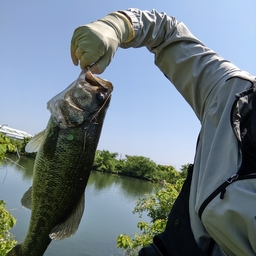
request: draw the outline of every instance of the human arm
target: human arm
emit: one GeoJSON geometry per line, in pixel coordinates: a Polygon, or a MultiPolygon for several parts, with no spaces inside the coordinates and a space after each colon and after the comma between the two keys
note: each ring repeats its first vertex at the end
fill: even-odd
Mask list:
{"type": "Polygon", "coordinates": [[[165,13],[160,13],[154,10],[152,12],[135,9],[130,9],[124,12],[132,18],[135,35],[134,39],[127,43],[120,44],[122,48],[134,47],[136,48],[144,46],[155,55],[155,63],[159,68],[173,84],[190,105],[201,122],[203,121],[205,114],[211,106],[216,100],[216,95],[220,88],[228,78],[235,76],[243,76],[246,72],[242,73],[240,69],[230,62],[221,57],[215,52],[206,46],[190,32],[186,26],[182,22],[178,22],[174,17],[170,17],[165,13]]]}
{"type": "MultiPolygon", "coordinates": [[[[102,73],[111,60],[118,46],[125,48],[133,47],[136,48],[146,46],[150,52],[155,54],[155,63],[175,86],[191,106],[200,120],[202,120],[206,102],[206,100],[217,84],[220,84],[235,73],[239,71],[233,64],[217,55],[215,52],[205,46],[202,42],[192,35],[183,23],[179,23],[174,17],[171,17],[164,13],[160,13],[154,10],[152,12],[146,11],[142,11],[138,9],[130,9],[126,11],[121,11],[121,14],[124,14],[131,19],[121,19],[129,24],[131,22],[134,33],[134,37],[126,43],[125,40],[119,40],[115,47],[108,48],[109,42],[117,40],[115,34],[111,34],[112,38],[106,37],[103,29],[97,31],[103,36],[98,38],[98,44],[97,49],[100,49],[102,55],[98,55],[98,50],[94,51],[95,47],[91,40],[87,38],[80,40],[87,43],[87,47],[96,58],[86,64],[97,63],[101,68],[102,73]],[[100,62],[107,54],[107,61],[100,62]]],[[[117,27],[116,31],[124,31],[127,33],[127,28],[118,22],[114,25],[117,27]],[[123,26],[124,30],[118,28],[123,26]]],[[[74,43],[76,37],[75,33],[79,31],[80,27],[75,32],[72,41],[74,43]]],[[[86,28],[90,30],[91,22],[86,28]]],[[[113,26],[111,29],[114,31],[113,26]]]]}

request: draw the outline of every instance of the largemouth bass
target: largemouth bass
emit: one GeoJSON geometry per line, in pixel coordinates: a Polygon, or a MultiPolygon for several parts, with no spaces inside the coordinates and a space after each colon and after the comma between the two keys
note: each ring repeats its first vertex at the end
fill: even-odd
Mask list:
{"type": "Polygon", "coordinates": [[[91,170],[105,115],[110,102],[111,94],[113,87],[111,83],[93,75],[88,71],[82,71],[78,79],[62,92],[54,97],[50,102],[52,113],[45,131],[34,138],[27,146],[27,150],[31,152],[37,150],[38,141],[43,137],[42,142],[38,150],[34,166],[33,184],[31,188],[26,192],[21,200],[23,205],[31,209],[31,216],[29,228],[23,243],[19,244],[12,249],[7,255],[12,256],[16,255],[23,256],[38,256],[43,255],[48,246],[53,239],[60,240],[68,237],[74,234],[78,227],[83,214],[84,206],[84,193],[91,170]]]}

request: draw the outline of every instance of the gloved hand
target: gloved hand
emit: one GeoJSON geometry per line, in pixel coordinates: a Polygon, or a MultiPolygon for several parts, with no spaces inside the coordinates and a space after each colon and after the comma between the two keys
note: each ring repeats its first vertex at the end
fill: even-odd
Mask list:
{"type": "Polygon", "coordinates": [[[125,15],[118,12],[110,14],[103,18],[89,24],[84,25],[77,28],[74,32],[71,42],[71,55],[74,65],[78,65],[79,60],[80,64],[81,69],[91,65],[91,72],[94,73],[101,74],[109,64],[113,57],[118,47],[122,43],[131,41],[134,37],[134,31],[132,26],[128,19],[125,15]]]}

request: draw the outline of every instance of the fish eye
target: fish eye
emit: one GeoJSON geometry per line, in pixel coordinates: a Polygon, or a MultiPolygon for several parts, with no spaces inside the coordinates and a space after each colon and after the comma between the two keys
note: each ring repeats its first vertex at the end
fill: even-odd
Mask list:
{"type": "Polygon", "coordinates": [[[98,101],[102,101],[104,98],[104,94],[102,93],[98,93],[96,94],[96,98],[98,101]]]}

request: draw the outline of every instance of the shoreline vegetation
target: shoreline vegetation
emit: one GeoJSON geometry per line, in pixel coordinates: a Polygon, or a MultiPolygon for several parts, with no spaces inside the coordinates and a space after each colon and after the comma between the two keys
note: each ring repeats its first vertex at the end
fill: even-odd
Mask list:
{"type": "MultiPolygon", "coordinates": [[[[187,174],[187,169],[190,163],[182,165],[180,171],[176,170],[172,165],[165,165],[157,164],[149,158],[142,156],[135,156],[125,155],[125,157],[121,157],[118,153],[115,152],[113,153],[107,150],[97,150],[95,156],[94,163],[91,171],[98,171],[104,173],[108,173],[136,178],[141,179],[155,183],[171,183],[176,180],[180,178],[185,178],[187,174]]],[[[7,148],[5,153],[11,154],[15,154],[19,157],[35,158],[36,153],[29,153],[25,152],[25,145],[29,142],[30,138],[25,138],[22,140],[17,140],[9,138],[7,139],[15,147],[7,148]]],[[[4,144],[0,142],[0,151],[1,153],[1,148],[4,144]]],[[[2,138],[8,138],[7,137],[2,135],[2,138]]]]}

